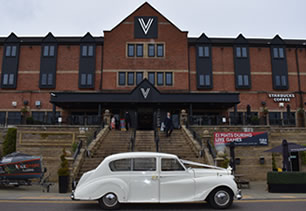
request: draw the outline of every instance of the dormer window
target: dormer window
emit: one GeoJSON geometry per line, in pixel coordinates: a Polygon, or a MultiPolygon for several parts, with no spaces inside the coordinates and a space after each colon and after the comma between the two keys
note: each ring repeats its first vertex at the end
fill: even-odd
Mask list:
{"type": "Polygon", "coordinates": [[[277,47],[273,48],[273,58],[276,59],[283,59],[284,57],[284,49],[282,48],[275,48],[277,47]]]}
{"type": "Polygon", "coordinates": [[[16,46],[12,46],[8,45],[10,46],[6,46],[5,56],[8,57],[15,57],[16,55],[17,47],[16,46]]]}
{"type": "Polygon", "coordinates": [[[82,48],[82,56],[85,57],[89,57],[93,56],[94,53],[93,52],[94,47],[91,45],[83,45],[82,48]]]}
{"type": "Polygon", "coordinates": [[[43,47],[43,55],[44,57],[51,56],[49,57],[54,56],[55,52],[54,54],[55,50],[55,46],[51,45],[49,46],[47,45],[43,47]]]}

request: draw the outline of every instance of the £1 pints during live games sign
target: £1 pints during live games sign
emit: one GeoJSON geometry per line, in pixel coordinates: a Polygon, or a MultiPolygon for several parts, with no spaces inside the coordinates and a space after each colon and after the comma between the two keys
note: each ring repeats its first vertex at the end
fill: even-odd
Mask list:
{"type": "Polygon", "coordinates": [[[227,145],[232,142],[234,142],[236,146],[251,146],[268,145],[268,133],[266,132],[215,132],[214,135],[214,142],[215,146],[223,144],[227,145]]]}

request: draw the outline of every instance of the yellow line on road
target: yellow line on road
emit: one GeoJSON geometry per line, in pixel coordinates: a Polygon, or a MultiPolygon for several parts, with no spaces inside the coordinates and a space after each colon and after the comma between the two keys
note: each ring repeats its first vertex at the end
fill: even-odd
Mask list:
{"type": "Polygon", "coordinates": [[[50,203],[67,204],[74,204],[72,203],[80,204],[97,203],[97,201],[69,201],[53,200],[0,200],[0,203],[50,203]]]}
{"type": "Polygon", "coordinates": [[[236,199],[235,203],[254,203],[263,202],[267,203],[278,202],[306,202],[306,199],[270,199],[256,200],[252,200],[246,199],[248,200],[243,200],[237,201],[236,199]]]}

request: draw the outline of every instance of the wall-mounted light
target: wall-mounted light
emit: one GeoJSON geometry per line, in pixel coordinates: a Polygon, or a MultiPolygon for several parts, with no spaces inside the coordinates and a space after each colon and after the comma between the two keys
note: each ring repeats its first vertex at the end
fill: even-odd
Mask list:
{"type": "Polygon", "coordinates": [[[58,118],[58,123],[61,124],[62,122],[62,117],[60,115],[58,118]]]}
{"type": "Polygon", "coordinates": [[[16,101],[12,101],[12,106],[15,107],[17,106],[17,102],[16,101]]]}
{"type": "Polygon", "coordinates": [[[266,104],[265,100],[264,102],[263,100],[261,103],[262,106],[265,106],[266,104]]]}
{"type": "Polygon", "coordinates": [[[41,106],[41,101],[35,101],[35,106],[38,108],[42,107],[41,106]]]}
{"type": "Polygon", "coordinates": [[[259,163],[262,164],[266,163],[265,162],[265,159],[262,155],[259,159],[259,163]]]}
{"type": "Polygon", "coordinates": [[[284,107],[284,103],[282,101],[280,104],[279,102],[279,107],[282,108],[284,107]]]}
{"type": "Polygon", "coordinates": [[[226,117],[222,117],[222,123],[226,123],[226,117]]]}

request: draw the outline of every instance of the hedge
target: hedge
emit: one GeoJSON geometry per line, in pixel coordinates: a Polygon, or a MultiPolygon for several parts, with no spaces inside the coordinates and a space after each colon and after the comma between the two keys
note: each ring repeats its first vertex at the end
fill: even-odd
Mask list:
{"type": "Polygon", "coordinates": [[[267,175],[267,183],[270,184],[306,184],[306,172],[268,172],[267,175]]]}

